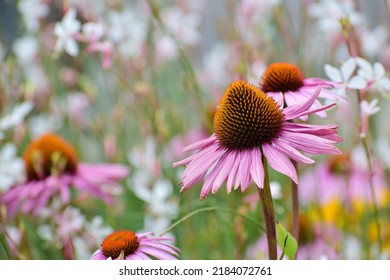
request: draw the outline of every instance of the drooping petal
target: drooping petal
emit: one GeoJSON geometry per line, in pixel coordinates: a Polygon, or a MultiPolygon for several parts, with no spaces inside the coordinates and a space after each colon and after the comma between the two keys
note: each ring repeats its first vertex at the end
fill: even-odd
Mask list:
{"type": "Polygon", "coordinates": [[[240,151],[233,151],[230,153],[234,153],[235,154],[235,158],[233,163],[232,165],[231,172],[229,173],[226,185],[227,191],[229,193],[231,192],[233,185],[235,182],[237,175],[240,162],[241,158],[241,154],[240,151]]]}
{"type": "Polygon", "coordinates": [[[244,191],[246,189],[250,182],[251,177],[250,176],[250,168],[251,160],[250,153],[248,150],[244,150],[241,152],[241,156],[240,165],[238,169],[238,173],[236,179],[236,183],[235,188],[236,190],[240,184],[241,186],[241,190],[244,191]]]}
{"type": "Polygon", "coordinates": [[[214,181],[212,188],[212,193],[215,193],[220,187],[227,178],[229,174],[231,171],[232,167],[235,162],[236,154],[235,152],[226,152],[223,157],[218,164],[222,165],[221,166],[221,169],[220,169],[218,174],[214,181]]]}
{"type": "Polygon", "coordinates": [[[252,151],[251,157],[252,157],[251,161],[251,165],[250,172],[252,178],[255,183],[259,188],[263,188],[264,184],[264,168],[262,162],[262,155],[260,150],[258,147],[254,147],[252,151]]]}
{"type": "Polygon", "coordinates": [[[282,132],[280,138],[289,143],[293,147],[308,153],[315,154],[322,154],[326,153],[331,154],[340,154],[340,150],[332,145],[333,141],[328,140],[318,136],[307,134],[302,133],[298,133],[282,132]]]}
{"type": "Polygon", "coordinates": [[[281,152],[284,153],[291,158],[298,162],[306,164],[311,164],[315,162],[315,161],[305,156],[297,150],[291,146],[287,143],[276,138],[272,142],[274,147],[281,152]]]}
{"type": "Polygon", "coordinates": [[[291,178],[294,182],[298,184],[298,179],[297,174],[295,168],[289,159],[282,153],[275,149],[272,145],[268,144],[264,143],[266,144],[263,144],[263,151],[264,155],[267,159],[271,167],[277,171],[291,178]]]}
{"type": "Polygon", "coordinates": [[[207,138],[194,143],[184,148],[183,149],[184,152],[194,150],[203,149],[212,144],[216,141],[216,137],[215,134],[212,134],[211,136],[207,138]]]}

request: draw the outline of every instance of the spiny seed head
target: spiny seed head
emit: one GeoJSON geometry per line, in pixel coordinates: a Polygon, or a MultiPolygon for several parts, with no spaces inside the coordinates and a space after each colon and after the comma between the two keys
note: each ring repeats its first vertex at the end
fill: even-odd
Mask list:
{"type": "Polygon", "coordinates": [[[227,88],[214,116],[214,131],[220,143],[225,147],[232,149],[246,149],[255,147],[270,141],[276,137],[282,126],[284,116],[279,107],[273,99],[269,97],[263,92],[254,86],[244,81],[235,81],[227,88]]]}
{"type": "Polygon", "coordinates": [[[75,173],[77,168],[78,162],[79,161],[76,153],[72,146],[55,134],[45,134],[30,143],[25,152],[23,157],[27,178],[29,181],[43,179],[52,175],[53,168],[61,167],[61,170],[56,170],[65,173],[75,173]]]}
{"type": "Polygon", "coordinates": [[[139,246],[138,238],[136,234],[132,231],[128,230],[123,231],[118,231],[111,234],[106,237],[103,241],[101,245],[102,251],[107,258],[110,257],[113,259],[115,259],[119,257],[122,251],[124,252],[124,257],[132,254],[136,251],[139,246]]]}
{"type": "Polygon", "coordinates": [[[261,79],[260,83],[260,87],[265,93],[270,92],[281,92],[294,91],[300,88],[303,84],[304,77],[302,73],[297,66],[293,64],[285,63],[272,63],[266,70],[261,79]]]}

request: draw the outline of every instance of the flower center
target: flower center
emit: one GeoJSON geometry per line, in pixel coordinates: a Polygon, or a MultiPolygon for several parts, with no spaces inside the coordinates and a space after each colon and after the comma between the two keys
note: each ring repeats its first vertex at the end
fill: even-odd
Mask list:
{"type": "Polygon", "coordinates": [[[74,149],[66,142],[58,136],[53,134],[44,134],[29,145],[23,156],[28,181],[43,179],[57,172],[57,174],[70,173],[75,173],[77,168],[78,158],[74,149]]]}
{"type": "Polygon", "coordinates": [[[137,235],[133,232],[129,230],[122,231],[118,231],[111,234],[106,237],[103,241],[101,245],[103,253],[106,257],[110,257],[114,259],[118,258],[122,251],[124,252],[124,256],[127,256],[135,252],[139,246],[137,235]]]}
{"type": "Polygon", "coordinates": [[[315,240],[315,233],[313,228],[313,224],[311,220],[307,217],[304,215],[300,215],[299,220],[299,235],[298,240],[299,244],[308,244],[315,240]]]}
{"type": "Polygon", "coordinates": [[[252,148],[266,142],[270,141],[276,137],[282,126],[284,116],[279,107],[273,99],[269,97],[257,88],[244,81],[235,81],[227,88],[214,116],[214,130],[217,138],[223,146],[232,149],[243,149],[252,148]]]}
{"type": "Polygon", "coordinates": [[[261,89],[265,92],[281,92],[294,91],[298,89],[303,85],[303,81],[304,77],[302,73],[298,67],[293,64],[285,63],[272,63],[266,70],[264,74],[261,79],[260,84],[261,89]]]}

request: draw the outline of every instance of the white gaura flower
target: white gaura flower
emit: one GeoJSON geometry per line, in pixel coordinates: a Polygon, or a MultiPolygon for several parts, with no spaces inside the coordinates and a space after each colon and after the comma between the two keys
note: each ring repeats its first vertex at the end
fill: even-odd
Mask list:
{"type": "Polygon", "coordinates": [[[373,91],[377,90],[383,94],[388,96],[390,92],[390,79],[386,76],[386,72],[382,64],[378,62],[374,63],[373,65],[365,59],[358,57],[356,60],[357,64],[360,68],[357,73],[360,77],[366,80],[367,85],[367,89],[373,91]]]}
{"type": "Polygon", "coordinates": [[[12,143],[6,143],[0,150],[0,190],[2,191],[7,189],[13,185],[22,182],[24,178],[24,167],[23,160],[17,156],[17,150],[16,146],[12,143]]]}
{"type": "Polygon", "coordinates": [[[15,126],[21,123],[26,116],[33,108],[33,102],[31,101],[26,101],[14,107],[13,111],[8,115],[7,115],[0,119],[0,131],[3,131],[15,126]]]}
{"type": "Polygon", "coordinates": [[[356,75],[353,75],[357,67],[357,63],[356,59],[351,57],[347,60],[341,65],[340,69],[334,67],[328,64],[325,65],[325,72],[329,79],[339,85],[338,90],[337,88],[338,93],[344,96],[346,95],[346,89],[364,89],[367,85],[367,81],[360,76],[356,75]]]}
{"type": "Polygon", "coordinates": [[[381,107],[377,106],[378,102],[378,99],[375,98],[369,102],[367,100],[363,100],[360,104],[360,109],[361,107],[362,114],[364,114],[368,116],[371,116],[379,112],[381,107]]]}
{"type": "Polygon", "coordinates": [[[54,49],[58,52],[65,50],[69,55],[74,56],[78,55],[79,51],[77,43],[75,39],[75,35],[79,33],[81,27],[81,23],[76,19],[76,10],[73,8],[69,8],[69,9],[63,18],[61,22],[56,23],[54,28],[54,32],[57,37],[57,40],[54,49]]]}
{"type": "Polygon", "coordinates": [[[37,0],[22,0],[18,2],[18,9],[21,14],[22,14],[24,23],[27,30],[30,31],[35,32],[39,30],[40,22],[39,24],[40,19],[46,16],[50,11],[49,4],[44,2],[46,2],[47,1],[37,0]]]}

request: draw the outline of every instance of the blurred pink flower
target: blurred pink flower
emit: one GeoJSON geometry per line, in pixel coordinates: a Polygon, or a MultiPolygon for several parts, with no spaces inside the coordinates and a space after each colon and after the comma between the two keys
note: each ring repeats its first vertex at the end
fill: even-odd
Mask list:
{"type": "Polygon", "coordinates": [[[26,175],[26,182],[12,187],[0,196],[0,204],[4,204],[7,208],[7,217],[12,218],[15,214],[20,206],[23,213],[30,213],[37,215],[48,204],[52,197],[59,195],[64,204],[69,203],[71,198],[71,187],[90,194],[103,200],[108,203],[113,202],[113,195],[118,193],[119,188],[118,181],[126,177],[128,173],[127,167],[121,165],[109,164],[90,164],[80,163],[78,158],[73,148],[58,136],[53,134],[44,134],[29,145],[24,155],[24,159],[26,175]]]}
{"type": "MultiPolygon", "coordinates": [[[[369,184],[370,173],[368,169],[367,161],[364,152],[363,147],[358,146],[351,150],[350,154],[346,152],[341,155],[337,155],[329,158],[325,161],[319,163],[312,169],[307,170],[307,172],[302,175],[299,186],[300,190],[300,197],[303,204],[308,204],[315,203],[326,204],[334,200],[351,202],[355,200],[367,203],[371,203],[371,196],[369,184]]],[[[375,198],[378,203],[383,204],[386,192],[388,188],[385,180],[383,168],[379,161],[374,161],[374,174],[373,179],[376,197],[375,198]]]]}
{"type": "Polygon", "coordinates": [[[178,253],[180,250],[176,247],[166,242],[173,241],[173,239],[164,237],[147,237],[153,233],[149,232],[145,233],[135,233],[129,230],[124,230],[122,231],[117,231],[107,236],[103,241],[100,248],[91,256],[91,260],[109,260],[107,259],[116,260],[150,260],[154,258],[162,260],[173,260],[177,259],[178,253]]]}
{"type": "Polygon", "coordinates": [[[298,162],[308,164],[314,161],[300,153],[297,149],[314,154],[320,154],[324,153],[337,154],[341,152],[333,144],[343,140],[337,134],[337,125],[316,125],[296,124],[288,121],[294,119],[324,110],[333,106],[334,104],[314,109],[310,109],[319,94],[320,88],[304,103],[291,106],[281,109],[271,97],[269,97],[257,88],[243,81],[235,81],[227,88],[215,115],[214,120],[214,133],[208,138],[197,142],[185,148],[185,151],[197,151],[194,155],[173,164],[173,166],[187,165],[186,169],[181,176],[182,192],[201,181],[204,176],[205,181],[200,194],[201,199],[205,198],[210,192],[215,193],[225,181],[228,194],[232,189],[233,185],[236,190],[241,184],[241,191],[245,191],[252,178],[259,188],[263,188],[264,174],[262,159],[262,153],[268,161],[271,167],[277,171],[288,176],[298,184],[298,179],[295,167],[287,157],[290,157],[298,162]]]}

